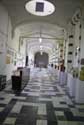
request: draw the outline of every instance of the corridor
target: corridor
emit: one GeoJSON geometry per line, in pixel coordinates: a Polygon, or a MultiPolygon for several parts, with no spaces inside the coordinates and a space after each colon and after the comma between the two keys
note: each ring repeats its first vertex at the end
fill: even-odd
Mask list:
{"type": "Polygon", "coordinates": [[[0,92],[0,125],[84,125],[84,105],[82,104],[78,104],[74,103],[74,99],[69,97],[67,91],[66,92],[67,88],[66,85],[62,86],[59,85],[58,77],[55,71],[43,68],[39,69],[40,68],[32,68],[30,74],[30,78],[29,82],[22,92],[18,96],[18,94],[15,95],[11,89],[11,84],[7,86],[4,90],[0,92]]]}
{"type": "Polygon", "coordinates": [[[0,0],[0,125],[84,125],[84,0],[0,0]]]}

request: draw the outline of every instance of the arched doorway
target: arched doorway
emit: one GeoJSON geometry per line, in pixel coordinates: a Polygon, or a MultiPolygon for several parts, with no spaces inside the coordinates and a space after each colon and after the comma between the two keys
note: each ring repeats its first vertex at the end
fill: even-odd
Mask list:
{"type": "Polygon", "coordinates": [[[34,59],[34,63],[36,67],[42,67],[47,68],[48,63],[49,59],[48,53],[43,52],[42,55],[40,52],[36,52],[38,53],[35,53],[34,59]]]}

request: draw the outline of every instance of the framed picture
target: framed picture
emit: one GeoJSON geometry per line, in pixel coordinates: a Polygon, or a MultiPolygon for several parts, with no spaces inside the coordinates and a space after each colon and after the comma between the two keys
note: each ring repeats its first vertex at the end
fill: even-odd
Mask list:
{"type": "Polygon", "coordinates": [[[10,64],[11,62],[11,57],[10,56],[6,56],[6,64],[10,64]]]}

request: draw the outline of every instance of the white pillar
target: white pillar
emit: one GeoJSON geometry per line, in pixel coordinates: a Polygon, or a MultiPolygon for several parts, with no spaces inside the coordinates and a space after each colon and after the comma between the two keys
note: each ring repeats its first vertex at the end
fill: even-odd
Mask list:
{"type": "Polygon", "coordinates": [[[69,28],[68,31],[68,36],[67,40],[68,44],[67,53],[67,71],[70,72],[71,72],[71,70],[73,66],[73,58],[74,44],[74,25],[70,24],[72,23],[70,21],[68,28],[69,28]]]}

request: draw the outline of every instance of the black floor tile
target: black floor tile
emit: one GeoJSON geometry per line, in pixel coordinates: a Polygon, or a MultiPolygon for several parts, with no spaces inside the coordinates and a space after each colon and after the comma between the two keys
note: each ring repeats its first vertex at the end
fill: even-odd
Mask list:
{"type": "Polygon", "coordinates": [[[64,111],[65,116],[68,122],[69,121],[74,121],[74,117],[72,112],[68,111],[64,111]]]}
{"type": "Polygon", "coordinates": [[[49,121],[48,119],[48,124],[46,125],[58,125],[56,121],[49,121]]]}
{"type": "Polygon", "coordinates": [[[8,115],[13,107],[16,103],[17,100],[16,99],[12,99],[2,112],[0,112],[0,123],[3,123],[5,119],[8,115]]]}
{"type": "MultiPolygon", "coordinates": [[[[63,104],[64,104],[68,106],[68,108],[61,108],[63,107],[58,108],[54,108],[52,103],[52,99],[51,101],[44,100],[46,101],[40,101],[40,98],[44,98],[53,99],[50,97],[57,97],[59,98],[64,96],[64,94],[61,94],[56,85],[60,84],[58,82],[54,82],[54,80],[52,80],[52,76],[49,80],[46,80],[47,76],[45,77],[43,73],[41,78],[37,77],[39,74],[39,72],[37,72],[34,77],[34,78],[31,79],[28,84],[29,86],[30,87],[26,86],[23,91],[27,93],[17,93],[16,92],[15,97],[27,97],[24,100],[20,99],[12,99],[7,105],[5,104],[0,104],[0,107],[2,107],[5,109],[1,112],[0,113],[0,125],[3,125],[3,121],[8,117],[16,118],[16,122],[15,125],[36,125],[36,121],[39,120],[47,120],[48,125],[58,125],[58,120],[61,121],[77,121],[84,122],[84,117],[73,116],[73,114],[70,110],[70,108],[75,108],[76,103],[75,105],[73,102],[73,105],[68,105],[66,101],[61,101],[58,103],[63,104]],[[21,102],[35,103],[46,104],[47,115],[39,115],[37,114],[38,108],[38,106],[27,106],[24,104],[21,109],[20,113],[11,113],[11,111],[13,107],[18,101],[21,102]],[[27,92],[36,92],[41,88],[42,90],[40,90],[39,95],[38,97],[34,96],[29,96],[27,92]],[[43,96],[44,92],[58,92],[57,94],[52,96],[44,94],[43,96]],[[64,112],[64,116],[56,116],[55,111],[60,111],[64,112]],[[53,90],[49,90],[47,89],[53,87],[53,90]],[[41,85],[40,87],[39,83],[40,81],[41,85]],[[54,84],[56,86],[53,86],[54,84]],[[46,89],[48,90],[43,90],[45,89],[46,89]]],[[[15,93],[11,90],[6,90],[8,91],[3,91],[8,94],[13,93],[15,93]]],[[[64,92],[66,90],[65,86],[62,86],[64,92]]],[[[81,112],[84,112],[84,110],[79,108],[80,113],[81,112]]],[[[4,98],[1,97],[0,100],[1,101],[3,100],[4,102],[4,98]]],[[[73,98],[68,97],[71,99],[73,98]]],[[[40,72],[41,74],[41,71],[40,72]]],[[[66,94],[67,96],[67,93],[66,94]]]]}

